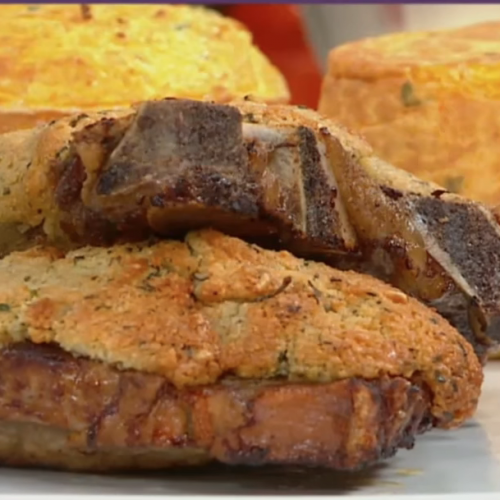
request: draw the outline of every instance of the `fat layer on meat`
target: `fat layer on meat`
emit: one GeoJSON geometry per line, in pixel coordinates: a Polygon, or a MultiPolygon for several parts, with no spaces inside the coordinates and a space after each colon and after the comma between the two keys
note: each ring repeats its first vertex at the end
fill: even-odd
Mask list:
{"type": "Polygon", "coordinates": [[[0,135],[0,253],[26,247],[45,239],[64,248],[76,245],[105,245],[142,239],[151,234],[174,235],[193,228],[210,226],[252,241],[375,274],[439,310],[472,342],[481,358],[487,347],[500,338],[500,227],[485,207],[447,192],[440,187],[419,180],[378,160],[364,142],[312,111],[285,106],[270,106],[249,102],[220,105],[203,102],[170,99],[142,104],[135,109],[75,116],[36,130],[0,135]]]}
{"type": "Polygon", "coordinates": [[[1,465],[48,467],[62,469],[109,472],[124,469],[162,469],[173,466],[194,466],[216,460],[227,464],[254,465],[284,464],[316,466],[347,470],[358,469],[393,455],[398,448],[412,448],[417,434],[432,426],[429,391],[417,381],[412,382],[400,377],[365,380],[356,378],[321,384],[275,380],[243,380],[231,377],[208,386],[177,389],[161,376],[131,371],[118,370],[104,363],[74,357],[54,346],[25,343],[0,349],[0,361],[5,375],[0,378],[0,461],[1,465]]]}

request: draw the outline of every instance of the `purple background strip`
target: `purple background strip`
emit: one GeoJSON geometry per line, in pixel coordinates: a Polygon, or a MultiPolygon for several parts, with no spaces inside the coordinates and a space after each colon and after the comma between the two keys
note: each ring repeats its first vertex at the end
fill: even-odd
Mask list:
{"type": "MultiPolygon", "coordinates": [[[[221,4],[220,0],[206,0],[203,2],[188,0],[183,1],[172,1],[168,2],[156,1],[139,2],[135,1],[108,1],[104,2],[100,1],[90,2],[96,4],[149,4],[193,4],[191,5],[204,4],[209,5],[213,4],[220,5],[243,4],[287,4],[291,3],[302,4],[401,4],[402,2],[393,0],[389,0],[382,2],[377,2],[366,0],[356,0],[347,2],[338,0],[325,1],[313,0],[304,0],[300,2],[290,2],[282,0],[271,2],[264,0],[260,0],[236,2],[232,2],[221,4]]],[[[469,4],[473,5],[478,2],[464,1],[424,1],[407,1],[402,3],[407,4],[469,4]]],[[[30,2],[34,4],[50,3],[57,4],[79,4],[82,2],[70,1],[54,1],[50,2],[30,2]]],[[[499,1],[489,0],[481,0],[480,4],[496,4],[500,3],[499,1]]],[[[0,0],[0,4],[5,4],[22,3],[20,2],[8,1],[0,0]]]]}

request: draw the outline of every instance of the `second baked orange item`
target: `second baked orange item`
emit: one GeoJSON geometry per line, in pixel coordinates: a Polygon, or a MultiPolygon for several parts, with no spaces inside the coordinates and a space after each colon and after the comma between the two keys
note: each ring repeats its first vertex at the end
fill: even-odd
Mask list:
{"type": "Polygon", "coordinates": [[[454,192],[494,205],[500,202],[500,55],[500,23],[494,22],[457,29],[431,32],[400,33],[354,42],[335,49],[330,53],[327,75],[324,80],[319,108],[321,112],[342,122],[364,136],[382,158],[427,180],[435,182],[454,192]]]}

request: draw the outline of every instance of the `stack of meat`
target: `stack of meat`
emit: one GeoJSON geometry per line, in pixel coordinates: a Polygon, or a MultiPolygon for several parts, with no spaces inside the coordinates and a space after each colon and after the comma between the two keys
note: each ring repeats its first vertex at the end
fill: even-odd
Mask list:
{"type": "Polygon", "coordinates": [[[483,361],[500,336],[500,227],[489,210],[433,184],[424,182],[376,158],[366,143],[309,109],[285,106],[289,93],[283,77],[253,45],[250,35],[236,22],[202,8],[168,5],[41,5],[3,5],[0,20],[0,131],[0,229],[0,463],[82,470],[153,469],[218,461],[229,464],[301,464],[343,469],[361,468],[412,446],[416,435],[433,427],[454,428],[473,415],[480,395],[483,361]]]}
{"type": "Polygon", "coordinates": [[[0,379],[0,457],[5,463],[91,470],[161,467],[217,461],[233,464],[295,463],[346,469],[359,468],[413,444],[415,435],[432,427],[455,427],[474,414],[482,380],[481,361],[499,334],[500,228],[488,210],[376,159],[364,142],[310,110],[245,101],[227,105],[198,101],[166,99],[119,111],[76,115],[35,129],[9,133],[0,137],[0,245],[0,316],[2,375],[0,379]]]}

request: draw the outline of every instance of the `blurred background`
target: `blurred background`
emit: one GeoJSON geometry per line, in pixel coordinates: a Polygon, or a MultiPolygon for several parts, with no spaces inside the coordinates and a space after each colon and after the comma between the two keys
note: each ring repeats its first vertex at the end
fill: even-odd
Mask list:
{"type": "Polygon", "coordinates": [[[255,42],[282,72],[289,82],[293,102],[315,108],[319,97],[322,73],[325,67],[328,53],[331,48],[349,41],[396,31],[437,29],[457,27],[473,23],[500,19],[500,5],[478,4],[463,5],[459,4],[410,5],[404,4],[338,4],[334,5],[258,4],[217,5],[218,10],[246,24],[254,34],[255,42]]]}

